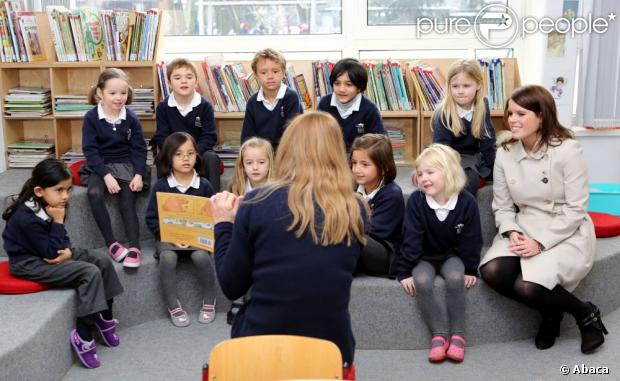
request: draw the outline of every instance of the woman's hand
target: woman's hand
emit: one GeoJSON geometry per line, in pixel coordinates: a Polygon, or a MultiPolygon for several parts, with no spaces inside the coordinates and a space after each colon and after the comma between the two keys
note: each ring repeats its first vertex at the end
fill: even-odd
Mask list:
{"type": "Polygon", "coordinates": [[[520,235],[516,243],[511,242],[508,247],[509,250],[517,256],[525,258],[534,256],[540,254],[542,250],[542,247],[539,242],[531,238],[520,235]]]}
{"type": "Polygon", "coordinates": [[[468,289],[472,287],[476,284],[477,278],[476,276],[466,275],[464,275],[464,287],[468,289]]]}
{"type": "Polygon", "coordinates": [[[214,221],[214,225],[220,222],[229,222],[234,223],[235,217],[240,203],[243,197],[239,197],[227,191],[223,191],[214,195],[210,199],[212,203],[212,209],[214,221]]]}
{"type": "Polygon", "coordinates": [[[108,174],[103,177],[104,181],[108,191],[110,194],[114,194],[119,193],[121,189],[117,181],[112,175],[108,173],[108,174]]]}
{"type": "Polygon", "coordinates": [[[400,281],[401,284],[406,294],[410,296],[414,296],[416,292],[413,277],[409,277],[400,281]]]}
{"type": "Polygon", "coordinates": [[[132,180],[129,185],[130,190],[134,192],[140,192],[143,188],[143,186],[142,175],[138,174],[135,174],[133,179],[132,180]]]}

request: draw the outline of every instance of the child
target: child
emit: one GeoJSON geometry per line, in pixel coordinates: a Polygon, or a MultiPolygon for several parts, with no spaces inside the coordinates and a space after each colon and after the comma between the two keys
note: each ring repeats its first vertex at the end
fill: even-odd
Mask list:
{"type": "Polygon", "coordinates": [[[342,129],[347,152],[351,150],[351,145],[355,137],[368,133],[387,134],[383,124],[381,116],[375,104],[362,94],[366,90],[368,78],[365,68],[357,59],[347,58],[337,62],[330,75],[330,82],[333,88],[333,93],[322,98],[319,103],[318,110],[325,111],[335,117],[342,129]]]}
{"type": "MultiPolygon", "coordinates": [[[[217,141],[216,127],[212,105],[196,92],[197,80],[197,71],[192,62],[183,58],[179,58],[172,61],[167,67],[167,76],[172,88],[172,92],[167,98],[160,102],[156,110],[156,132],[153,138],[153,145],[160,151],[165,140],[172,132],[182,131],[191,134],[197,143],[203,162],[203,167],[198,167],[200,176],[207,178],[216,191],[220,189],[220,159],[213,149],[217,141]]],[[[158,172],[158,178],[163,176],[158,172]]]]}
{"type": "Polygon", "coordinates": [[[257,137],[253,137],[243,143],[236,161],[234,174],[229,185],[229,191],[238,196],[242,196],[254,189],[265,184],[268,180],[273,168],[273,150],[271,144],[267,140],[257,137]]]}
{"type": "Polygon", "coordinates": [[[203,287],[203,303],[199,314],[198,321],[203,324],[210,323],[215,319],[215,276],[212,256],[208,252],[191,247],[191,243],[185,242],[166,243],[160,241],[160,232],[157,199],[157,192],[178,193],[205,197],[209,197],[214,194],[213,189],[208,181],[198,175],[194,168],[200,161],[198,147],[192,136],[184,132],[175,132],[166,138],[157,162],[158,170],[164,176],[155,183],[146,213],[146,222],[149,229],[158,241],[155,255],[159,260],[160,276],[168,309],[173,325],[180,327],[188,326],[190,322],[187,312],[183,309],[177,297],[176,282],[176,267],[178,255],[189,255],[198,270],[203,287]],[[212,300],[212,304],[205,304],[212,300]]]}
{"type": "Polygon", "coordinates": [[[88,186],[88,198],[95,221],[104,238],[110,256],[118,263],[124,260],[123,267],[136,268],[140,266],[141,256],[139,237],[139,225],[136,210],[135,193],[143,190],[143,180],[150,170],[146,168],[146,156],[147,150],[140,123],[136,115],[124,105],[131,103],[133,93],[126,73],[116,68],[109,68],[102,71],[95,86],[89,94],[89,103],[98,105],[85,114],[82,132],[82,141],[83,151],[86,158],[86,166],[81,169],[82,179],[88,186]],[[120,196],[119,209],[130,245],[128,250],[114,238],[110,218],[104,202],[105,190],[111,194],[120,196]]]}
{"type": "Polygon", "coordinates": [[[260,137],[269,141],[274,149],[277,149],[280,139],[288,122],[303,111],[297,94],[282,82],[286,69],[286,60],[280,52],[269,48],[256,52],[251,65],[252,69],[261,87],[258,93],[251,96],[247,103],[241,134],[241,143],[254,136],[260,137]]]}
{"type": "Polygon", "coordinates": [[[470,288],[476,283],[477,267],[479,263],[482,241],[479,213],[475,198],[468,192],[463,191],[466,179],[464,172],[461,167],[458,153],[448,146],[437,144],[432,144],[420,154],[414,163],[419,189],[410,196],[406,208],[403,229],[403,241],[398,262],[398,278],[408,296],[418,294],[418,303],[424,319],[432,334],[431,348],[428,360],[432,362],[441,361],[447,358],[459,362],[464,358],[465,297],[463,288],[470,288]],[[438,271],[444,277],[446,286],[446,304],[442,306],[433,294],[434,277],[438,271]],[[451,332],[450,341],[446,340],[451,332]]]}
{"type": "MultiPolygon", "coordinates": [[[[273,158],[274,154],[271,144],[267,140],[257,137],[253,137],[243,143],[236,161],[235,170],[229,186],[229,191],[238,196],[242,196],[254,189],[267,183],[273,171],[274,162],[273,158]]],[[[232,325],[234,319],[239,310],[247,300],[247,295],[232,302],[231,308],[227,314],[227,323],[232,325]]]]}
{"type": "Polygon", "coordinates": [[[487,99],[483,97],[483,93],[481,88],[483,79],[480,65],[474,60],[458,60],[451,65],[448,71],[448,90],[439,107],[435,110],[432,120],[433,142],[448,145],[461,154],[461,165],[464,169],[467,177],[466,189],[475,196],[481,179],[491,178],[495,157],[495,130],[492,123],[487,99]]]}
{"type": "Polygon", "coordinates": [[[371,209],[370,233],[366,234],[367,244],[362,251],[358,265],[358,269],[366,274],[389,276],[395,275],[395,261],[402,238],[401,232],[405,204],[402,190],[394,181],[396,174],[396,167],[393,157],[392,148],[388,137],[380,134],[366,134],[354,139],[351,151],[351,166],[355,180],[358,185],[357,190],[367,201],[371,209]]]}
{"type": "Polygon", "coordinates": [[[92,329],[97,328],[105,346],[114,347],[119,345],[119,338],[115,332],[116,324],[112,314],[113,298],[122,293],[123,289],[112,262],[107,255],[80,249],[72,248],[64,226],[64,222],[72,185],[71,174],[62,162],[56,159],[45,159],[36,165],[21,191],[1,216],[7,221],[2,236],[10,264],[9,268],[12,275],[57,287],[71,287],[77,289],[77,324],[70,334],[70,342],[81,362],[88,368],[96,368],[100,365],[93,336],[92,329]]]}

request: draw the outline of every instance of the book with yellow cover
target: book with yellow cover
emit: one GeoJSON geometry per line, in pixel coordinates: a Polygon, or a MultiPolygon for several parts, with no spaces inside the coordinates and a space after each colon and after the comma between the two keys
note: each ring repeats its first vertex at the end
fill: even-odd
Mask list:
{"type": "Polygon", "coordinates": [[[157,192],[157,199],[161,242],[180,243],[213,252],[214,248],[214,238],[213,219],[211,202],[208,198],[204,197],[173,193],[157,192]]]}

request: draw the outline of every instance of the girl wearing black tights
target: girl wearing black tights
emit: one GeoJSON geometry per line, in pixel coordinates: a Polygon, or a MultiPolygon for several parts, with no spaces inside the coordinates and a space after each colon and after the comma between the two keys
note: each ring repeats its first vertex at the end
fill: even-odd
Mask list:
{"type": "Polygon", "coordinates": [[[595,251],[595,239],[593,225],[587,213],[589,191],[586,164],[579,143],[572,138],[572,133],[558,122],[554,99],[544,87],[532,85],[515,90],[505,107],[505,118],[512,131],[512,139],[504,143],[497,153],[494,171],[494,191],[493,208],[499,232],[492,245],[483,258],[480,270],[482,278],[499,293],[541,312],[542,321],[534,342],[538,349],[550,348],[558,335],[563,314],[567,312],[575,318],[582,336],[581,351],[589,354],[603,344],[606,331],[598,308],[593,303],[581,301],[572,292],[591,269],[595,251]]]}

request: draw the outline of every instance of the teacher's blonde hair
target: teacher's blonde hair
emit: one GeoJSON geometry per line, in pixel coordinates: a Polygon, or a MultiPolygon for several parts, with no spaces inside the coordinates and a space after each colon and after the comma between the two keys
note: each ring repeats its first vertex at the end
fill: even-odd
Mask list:
{"type": "MultiPolygon", "coordinates": [[[[353,178],[347,162],[343,138],[339,124],[332,116],[324,112],[314,111],[302,114],[293,119],[282,136],[276,156],[274,174],[272,178],[272,186],[268,186],[268,194],[281,187],[288,187],[288,206],[292,215],[292,223],[287,230],[294,231],[297,238],[309,231],[314,242],[323,246],[340,244],[346,240],[347,245],[351,245],[353,238],[366,245],[362,210],[364,203],[360,196],[351,191],[353,178]],[[316,227],[316,213],[319,209],[323,213],[322,226],[316,227]]],[[[368,208],[365,215],[369,215],[368,208]]]]}

